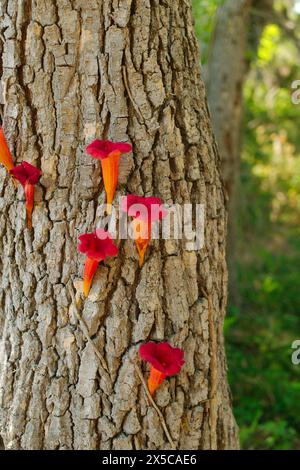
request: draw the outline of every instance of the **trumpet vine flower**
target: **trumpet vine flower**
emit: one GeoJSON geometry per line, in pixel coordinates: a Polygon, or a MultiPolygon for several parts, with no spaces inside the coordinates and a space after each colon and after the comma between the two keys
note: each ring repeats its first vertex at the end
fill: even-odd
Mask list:
{"type": "Polygon", "coordinates": [[[7,143],[2,127],[0,127],[0,164],[1,162],[9,173],[14,167],[14,165],[11,153],[7,144],[7,143]]]}
{"type": "Polygon", "coordinates": [[[86,298],[88,296],[93,279],[95,273],[98,267],[99,263],[107,257],[111,257],[116,256],[118,252],[118,248],[114,244],[109,233],[102,229],[97,229],[95,232],[79,236],[80,243],[78,246],[78,251],[86,255],[86,259],[84,271],[83,291],[86,298]]]}
{"type": "Polygon", "coordinates": [[[118,181],[119,169],[119,163],[121,155],[131,152],[132,146],[127,143],[114,143],[110,141],[94,140],[91,144],[87,146],[86,151],[93,158],[101,161],[102,173],[104,185],[106,193],[107,213],[111,215],[112,204],[118,181]]]}
{"type": "Polygon", "coordinates": [[[184,351],[179,348],[174,348],[168,342],[159,343],[149,342],[140,346],[139,351],[141,359],[151,364],[150,374],[148,380],[148,388],[152,396],[168,375],[171,376],[178,374],[185,362],[184,359],[184,351]]]}
{"type": "Polygon", "coordinates": [[[139,255],[139,264],[141,268],[144,263],[145,254],[151,238],[152,223],[162,219],[167,215],[167,211],[163,209],[161,199],[153,197],[141,197],[134,195],[129,195],[123,198],[121,207],[123,211],[129,213],[127,214],[133,218],[132,226],[136,245],[139,255]]]}
{"type": "Polygon", "coordinates": [[[24,189],[27,218],[27,225],[30,230],[32,227],[32,215],[34,204],[34,187],[38,182],[41,175],[41,171],[37,168],[27,162],[24,162],[10,170],[10,172],[14,177],[14,178],[20,182],[24,189]]]}

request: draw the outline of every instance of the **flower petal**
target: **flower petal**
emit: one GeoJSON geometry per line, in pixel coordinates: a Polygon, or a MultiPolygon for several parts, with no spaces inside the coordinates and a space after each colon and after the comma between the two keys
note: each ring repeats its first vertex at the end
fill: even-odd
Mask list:
{"type": "Polygon", "coordinates": [[[181,369],[185,362],[183,358],[184,356],[184,351],[179,348],[174,348],[168,343],[160,343],[158,344],[151,342],[140,346],[140,355],[142,359],[150,363],[154,368],[163,373],[167,376],[171,376],[179,373],[181,369]]]}
{"type": "Polygon", "coordinates": [[[27,183],[29,183],[33,185],[37,184],[42,173],[39,169],[29,163],[24,161],[21,164],[10,170],[10,172],[23,186],[27,183]]]}
{"type": "Polygon", "coordinates": [[[118,151],[122,154],[130,153],[132,151],[132,147],[131,144],[127,143],[113,143],[112,148],[113,146],[113,150],[111,151],[118,151]]]}
{"type": "Polygon", "coordinates": [[[86,148],[86,153],[87,153],[94,158],[101,160],[107,158],[111,153],[115,152],[119,152],[120,154],[124,153],[128,153],[132,150],[132,146],[127,143],[115,143],[111,141],[100,140],[96,139],[90,144],[86,148]]]}
{"type": "Polygon", "coordinates": [[[110,237],[109,233],[101,229],[96,230],[98,231],[92,233],[81,235],[79,239],[78,251],[85,254],[90,258],[94,260],[99,261],[103,260],[107,257],[111,257],[116,256],[118,252],[118,248],[114,244],[110,237]],[[99,235],[101,238],[98,237],[98,233],[99,235]]]}

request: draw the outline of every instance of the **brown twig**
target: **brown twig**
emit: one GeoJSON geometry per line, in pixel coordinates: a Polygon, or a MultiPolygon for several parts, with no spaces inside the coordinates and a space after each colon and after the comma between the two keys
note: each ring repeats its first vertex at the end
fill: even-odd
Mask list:
{"type": "Polygon", "coordinates": [[[161,422],[163,428],[170,444],[171,444],[173,450],[176,450],[176,446],[171,436],[167,426],[163,415],[158,407],[155,402],[148,389],[147,385],[145,381],[142,373],[138,365],[134,364],[136,372],[140,379],[148,399],[151,404],[157,413],[161,422]]]}
{"type": "Polygon", "coordinates": [[[124,83],[127,93],[132,104],[142,123],[144,123],[145,122],[142,114],[134,99],[133,98],[129,85],[128,80],[126,68],[125,66],[122,66],[122,71],[124,83]]]}
{"type": "MultiPolygon", "coordinates": [[[[105,375],[109,382],[111,382],[110,378],[108,374],[108,367],[105,360],[98,349],[95,345],[90,336],[88,330],[87,326],[79,312],[81,309],[79,304],[81,300],[76,300],[73,288],[70,286],[69,290],[74,308],[75,314],[79,322],[80,327],[89,344],[90,344],[99,360],[102,375],[105,375]]],[[[137,364],[134,364],[136,372],[140,379],[149,401],[157,413],[169,442],[171,445],[172,449],[176,450],[176,447],[173,441],[167,426],[163,415],[159,409],[149,391],[146,383],[144,379],[141,371],[137,364]]]]}
{"type": "Polygon", "coordinates": [[[211,431],[211,449],[217,449],[217,431],[216,433],[217,425],[218,403],[218,372],[217,349],[217,336],[214,321],[214,314],[212,302],[211,297],[203,287],[202,289],[203,294],[207,300],[208,304],[208,319],[209,325],[210,347],[211,354],[210,369],[210,395],[209,402],[210,412],[209,416],[211,431]]]}
{"type": "Polygon", "coordinates": [[[100,369],[101,374],[107,379],[110,384],[111,382],[108,372],[108,367],[104,358],[94,343],[89,334],[88,328],[79,311],[81,310],[80,305],[80,300],[76,300],[76,298],[72,287],[70,287],[69,290],[71,296],[75,314],[82,332],[94,351],[99,361],[100,369]]]}

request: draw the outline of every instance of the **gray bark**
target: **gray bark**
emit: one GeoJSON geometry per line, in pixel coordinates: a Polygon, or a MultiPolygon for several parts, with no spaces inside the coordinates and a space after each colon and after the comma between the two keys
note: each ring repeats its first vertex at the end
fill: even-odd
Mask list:
{"type": "MultiPolygon", "coordinates": [[[[25,159],[43,169],[41,185],[37,188],[32,233],[26,227],[22,188],[16,189],[0,168],[0,266],[0,433],[7,449],[166,449],[170,446],[156,411],[149,403],[134,367],[139,344],[150,339],[170,341],[186,351],[186,364],[179,376],[166,380],[155,396],[177,449],[237,448],[239,443],[228,390],[222,329],[226,303],[227,277],[225,258],[226,217],[224,195],[219,173],[219,160],[206,107],[204,87],[200,77],[198,51],[193,29],[190,2],[179,0],[27,0],[0,0],[1,31],[4,40],[1,70],[4,128],[17,163],[25,159]],[[127,181],[120,181],[117,196],[126,192],[160,197],[167,203],[204,203],[206,208],[205,248],[197,252],[185,252],[181,241],[152,241],[143,269],[138,269],[138,258],[133,241],[118,242],[120,254],[98,269],[89,299],[83,301],[78,292],[78,311],[71,293],[79,286],[83,270],[83,257],[77,254],[77,236],[95,229],[97,205],[104,201],[99,165],[84,154],[84,148],[94,137],[133,142],[134,150],[131,173],[127,181]],[[76,315],[80,311],[93,343],[87,341],[76,315]],[[95,346],[104,359],[108,372],[95,352],[95,346]]],[[[144,364],[143,372],[146,377],[148,369],[144,364]]]]}

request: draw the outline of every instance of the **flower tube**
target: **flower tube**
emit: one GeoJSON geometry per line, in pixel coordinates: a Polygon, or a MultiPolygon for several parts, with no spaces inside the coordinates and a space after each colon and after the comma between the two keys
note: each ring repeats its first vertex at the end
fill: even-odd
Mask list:
{"type": "Polygon", "coordinates": [[[136,245],[139,255],[139,264],[141,268],[144,263],[145,254],[151,238],[152,223],[162,219],[167,215],[167,211],[163,209],[161,199],[153,197],[141,197],[134,195],[129,195],[123,198],[121,207],[123,211],[129,213],[127,214],[133,218],[132,226],[136,245]]]}
{"type": "Polygon", "coordinates": [[[16,180],[18,180],[22,185],[24,189],[25,196],[25,200],[27,219],[27,225],[30,230],[32,227],[32,215],[34,204],[34,187],[38,182],[41,175],[41,171],[32,165],[27,162],[24,162],[10,170],[10,174],[12,174],[16,180]]]}
{"type": "Polygon", "coordinates": [[[132,151],[132,146],[127,143],[114,143],[110,141],[94,140],[91,144],[87,146],[86,151],[91,157],[101,161],[102,173],[103,180],[106,193],[107,213],[111,215],[112,205],[118,181],[119,169],[119,163],[121,155],[132,151]]]}
{"type": "Polygon", "coordinates": [[[9,173],[14,167],[14,165],[11,153],[7,144],[7,143],[2,127],[0,127],[0,162],[6,169],[9,173]]]}

